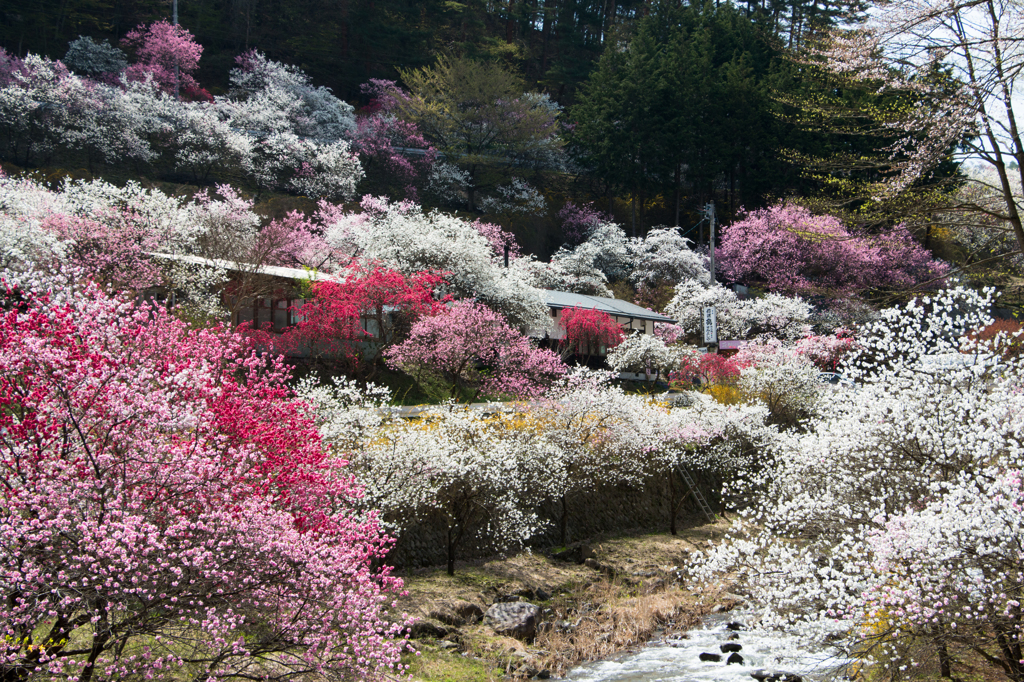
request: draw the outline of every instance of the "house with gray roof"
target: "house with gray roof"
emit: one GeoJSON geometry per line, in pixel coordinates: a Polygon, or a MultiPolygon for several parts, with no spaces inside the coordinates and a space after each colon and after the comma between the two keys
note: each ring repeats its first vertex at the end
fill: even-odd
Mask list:
{"type": "Polygon", "coordinates": [[[565,333],[560,321],[563,311],[571,308],[594,309],[609,315],[620,325],[627,334],[634,331],[645,334],[654,334],[654,323],[676,323],[673,319],[624,300],[576,293],[548,290],[541,290],[540,294],[548,308],[551,316],[551,323],[544,330],[531,330],[530,336],[559,340],[563,338],[565,333]]]}

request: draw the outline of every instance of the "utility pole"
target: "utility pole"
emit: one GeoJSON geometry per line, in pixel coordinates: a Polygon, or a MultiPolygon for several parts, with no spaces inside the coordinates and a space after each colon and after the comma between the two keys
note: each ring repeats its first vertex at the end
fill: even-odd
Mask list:
{"type": "MultiPolygon", "coordinates": [[[[175,66],[175,96],[176,100],[180,100],[180,84],[179,65],[176,61],[175,66]]],[[[178,0],[172,0],[172,25],[176,27],[178,24],[178,0]]]]}
{"type": "Polygon", "coordinates": [[[709,223],[709,259],[710,283],[714,284],[716,280],[715,259],[715,208],[713,200],[707,204],[705,208],[705,215],[709,223]]]}

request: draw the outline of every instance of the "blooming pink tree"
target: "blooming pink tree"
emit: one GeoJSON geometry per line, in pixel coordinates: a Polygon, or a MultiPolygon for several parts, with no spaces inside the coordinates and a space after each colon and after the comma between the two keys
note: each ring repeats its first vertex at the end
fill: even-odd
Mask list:
{"type": "Polygon", "coordinates": [[[382,353],[409,332],[410,326],[421,317],[438,314],[444,308],[443,303],[435,299],[435,290],[445,282],[442,275],[426,271],[407,276],[394,270],[378,266],[364,268],[354,265],[344,280],[317,281],[312,284],[312,297],[291,311],[299,316],[299,322],[280,336],[266,330],[252,330],[261,345],[286,349],[307,348],[340,364],[350,374],[373,373],[382,353]]]}
{"type": "Polygon", "coordinates": [[[192,329],[163,311],[109,298],[93,287],[62,290],[56,280],[24,278],[20,286],[6,281],[6,307],[0,319],[0,438],[0,623],[0,672],[6,678],[58,677],[85,681],[143,675],[148,679],[180,679],[183,668],[203,679],[241,674],[270,680],[331,671],[362,680],[397,666],[403,622],[386,621],[386,603],[401,583],[376,565],[390,546],[374,517],[350,513],[358,491],[341,461],[327,456],[306,407],[286,388],[287,370],[279,358],[254,354],[242,337],[218,328],[192,329]]]}
{"type": "Polygon", "coordinates": [[[699,353],[683,356],[678,371],[670,373],[670,379],[674,382],[685,382],[691,384],[698,383],[701,391],[708,391],[714,386],[726,384],[733,384],[738,381],[744,364],[734,358],[715,353],[699,353]]]}
{"type": "Polygon", "coordinates": [[[517,258],[521,255],[521,248],[512,232],[506,230],[500,225],[476,220],[472,225],[479,233],[487,239],[496,258],[503,258],[507,255],[510,260],[517,258]]]}
{"type": "Polygon", "coordinates": [[[137,62],[128,67],[126,74],[129,80],[143,81],[150,76],[165,92],[177,94],[181,89],[192,98],[212,99],[191,75],[198,67],[198,63],[203,50],[188,30],[179,25],[172,25],[164,19],[147,26],[142,23],[135,29],[127,33],[121,44],[134,51],[137,62]]]}
{"type": "Polygon", "coordinates": [[[779,205],[771,208],[750,212],[744,219],[725,228],[717,255],[722,273],[733,280],[762,284],[772,291],[791,294],[839,297],[861,296],[879,288],[908,288],[941,278],[947,270],[946,264],[933,260],[928,251],[916,243],[906,226],[901,224],[882,234],[872,235],[852,233],[836,218],[828,215],[816,216],[801,206],[779,205]]]}
{"type": "Polygon", "coordinates": [[[41,227],[52,233],[65,244],[67,262],[96,282],[119,290],[126,289],[138,290],[160,282],[160,271],[150,260],[145,252],[157,249],[163,238],[136,221],[131,220],[130,212],[107,209],[100,220],[59,213],[52,214],[43,220],[41,227]]]}
{"type": "Polygon", "coordinates": [[[801,339],[795,344],[794,349],[797,353],[804,356],[816,365],[822,371],[836,371],[839,365],[856,347],[854,335],[849,329],[840,328],[830,335],[810,335],[801,339]]]}
{"type": "Polygon", "coordinates": [[[449,395],[454,398],[463,390],[472,390],[472,397],[511,395],[517,397],[531,397],[537,395],[554,380],[565,373],[566,369],[557,355],[547,350],[535,348],[528,338],[510,326],[501,315],[474,301],[466,300],[455,303],[446,313],[420,319],[412,328],[409,339],[384,352],[391,366],[408,370],[415,374],[431,373],[439,377],[450,387],[449,395]]]}

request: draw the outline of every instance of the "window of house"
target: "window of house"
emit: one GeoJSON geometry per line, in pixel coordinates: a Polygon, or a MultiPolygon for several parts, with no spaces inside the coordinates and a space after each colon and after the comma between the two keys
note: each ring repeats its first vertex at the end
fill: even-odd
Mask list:
{"type": "Polygon", "coordinates": [[[295,325],[305,320],[305,317],[298,312],[298,310],[304,303],[304,299],[293,299],[289,317],[289,324],[295,325]]]}

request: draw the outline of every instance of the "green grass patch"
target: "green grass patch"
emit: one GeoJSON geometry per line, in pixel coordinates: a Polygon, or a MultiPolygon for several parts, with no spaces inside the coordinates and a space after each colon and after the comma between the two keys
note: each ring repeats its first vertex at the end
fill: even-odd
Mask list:
{"type": "Polygon", "coordinates": [[[411,654],[404,655],[402,663],[409,666],[409,672],[415,680],[421,680],[433,682],[493,682],[504,679],[504,671],[495,667],[492,662],[477,659],[470,656],[464,656],[456,651],[446,651],[430,645],[421,645],[419,655],[411,654]]]}

